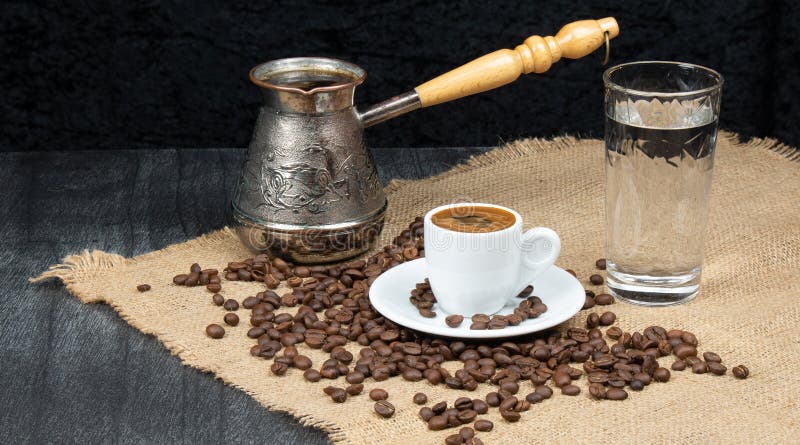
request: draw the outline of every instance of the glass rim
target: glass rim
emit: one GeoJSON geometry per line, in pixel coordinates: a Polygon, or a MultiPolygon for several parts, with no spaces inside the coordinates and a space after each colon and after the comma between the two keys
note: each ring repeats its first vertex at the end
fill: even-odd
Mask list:
{"type": "Polygon", "coordinates": [[[685,62],[669,61],[638,61],[625,63],[613,66],[605,70],[603,74],[604,87],[630,94],[645,96],[672,97],[683,97],[709,93],[720,90],[723,86],[724,80],[723,76],[716,70],[700,65],[685,62]],[[638,90],[624,87],[611,80],[610,76],[615,72],[631,66],[639,66],[642,65],[653,65],[682,66],[706,72],[712,75],[717,82],[713,85],[695,90],[679,92],[663,92],[638,90]]]}

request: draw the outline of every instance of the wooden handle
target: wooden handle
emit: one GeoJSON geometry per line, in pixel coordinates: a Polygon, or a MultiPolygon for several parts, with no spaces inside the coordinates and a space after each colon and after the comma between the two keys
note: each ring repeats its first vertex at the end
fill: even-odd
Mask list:
{"type": "Polygon", "coordinates": [[[513,50],[502,49],[483,56],[416,87],[416,91],[424,108],[496,88],[514,81],[523,73],[543,73],[562,57],[576,59],[592,53],[605,43],[604,33],[608,32],[610,40],[619,34],[619,28],[615,19],[611,17],[596,20],[581,20],[566,25],[554,36],[541,37],[537,35],[531,36],[513,50]]]}

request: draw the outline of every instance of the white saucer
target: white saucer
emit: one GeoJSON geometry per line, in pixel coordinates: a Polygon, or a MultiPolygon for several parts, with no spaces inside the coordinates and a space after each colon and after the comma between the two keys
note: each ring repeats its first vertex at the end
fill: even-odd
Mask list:
{"type": "MultiPolygon", "coordinates": [[[[427,333],[441,336],[478,339],[510,337],[537,332],[557,325],[571,318],[583,307],[585,300],[585,291],[579,281],[573,276],[557,266],[551,266],[531,283],[534,287],[533,295],[538,296],[547,307],[547,311],[537,318],[525,320],[521,324],[497,330],[470,330],[471,321],[467,316],[459,327],[451,328],[446,325],[444,318],[450,314],[444,312],[438,305],[434,305],[433,310],[437,314],[435,318],[426,318],[420,315],[417,309],[409,302],[410,292],[417,283],[423,282],[427,275],[427,263],[423,257],[394,267],[381,274],[369,289],[369,296],[372,306],[390,320],[408,328],[427,333]]],[[[498,313],[503,315],[511,313],[521,300],[512,297],[498,313]]]]}

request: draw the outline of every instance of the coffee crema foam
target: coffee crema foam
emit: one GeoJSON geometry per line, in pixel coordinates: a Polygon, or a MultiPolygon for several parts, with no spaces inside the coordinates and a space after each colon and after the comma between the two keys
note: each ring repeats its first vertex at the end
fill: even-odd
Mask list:
{"type": "Polygon", "coordinates": [[[463,207],[456,207],[440,210],[431,216],[431,221],[437,226],[454,231],[472,233],[485,233],[499,231],[510,227],[515,223],[516,219],[513,214],[505,210],[499,208],[484,206],[465,206],[463,207]]]}

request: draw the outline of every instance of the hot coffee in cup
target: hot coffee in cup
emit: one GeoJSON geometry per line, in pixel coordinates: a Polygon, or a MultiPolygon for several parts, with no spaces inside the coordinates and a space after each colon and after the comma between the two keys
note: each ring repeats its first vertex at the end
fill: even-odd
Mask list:
{"type": "Polygon", "coordinates": [[[512,209],[496,205],[477,203],[456,203],[435,208],[426,214],[424,227],[425,251],[430,284],[440,306],[445,312],[469,316],[476,313],[492,314],[500,310],[508,300],[516,295],[532,282],[534,278],[553,264],[560,253],[560,239],[553,230],[541,227],[522,232],[522,217],[512,209]]]}

